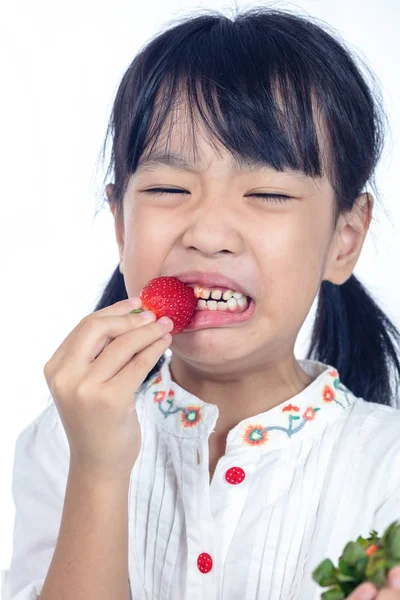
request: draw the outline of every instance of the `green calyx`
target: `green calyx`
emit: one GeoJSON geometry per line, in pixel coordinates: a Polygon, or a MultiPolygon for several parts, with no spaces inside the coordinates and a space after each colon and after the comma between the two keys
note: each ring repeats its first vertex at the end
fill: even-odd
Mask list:
{"type": "Polygon", "coordinates": [[[372,582],[379,590],[386,585],[388,571],[395,566],[400,564],[400,522],[394,521],[385,531],[381,538],[376,531],[371,531],[368,538],[359,537],[356,541],[350,541],[345,547],[339,561],[338,567],[335,567],[331,560],[325,558],[312,573],[312,579],[322,587],[330,588],[321,594],[321,600],[343,600],[364,582],[372,582]]]}

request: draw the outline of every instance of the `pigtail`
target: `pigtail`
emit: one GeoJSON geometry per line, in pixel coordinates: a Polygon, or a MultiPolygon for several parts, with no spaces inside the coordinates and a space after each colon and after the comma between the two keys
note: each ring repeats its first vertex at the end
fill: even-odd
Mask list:
{"type": "MultiPolygon", "coordinates": [[[[128,298],[128,296],[125,284],[124,278],[119,269],[118,265],[105,287],[100,299],[95,307],[94,312],[126,299],[128,298]]],[[[142,384],[142,385],[152,378],[161,367],[165,361],[165,355],[162,355],[156,364],[148,374],[142,384]]]]}
{"type": "Polygon", "coordinates": [[[320,288],[317,310],[310,347],[307,357],[333,366],[337,369],[344,384],[357,396],[374,403],[400,407],[398,397],[400,373],[399,353],[400,343],[400,332],[377,304],[358,279],[353,274],[343,285],[336,285],[328,281],[323,281],[320,288]]]}

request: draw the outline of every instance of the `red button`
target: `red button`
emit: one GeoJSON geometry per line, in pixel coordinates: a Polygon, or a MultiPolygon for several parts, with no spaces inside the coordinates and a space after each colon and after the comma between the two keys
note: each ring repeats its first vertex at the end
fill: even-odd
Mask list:
{"type": "Polygon", "coordinates": [[[212,568],[212,560],[211,556],[207,553],[201,553],[198,558],[197,563],[198,569],[203,573],[208,573],[212,568]]]}
{"type": "Polygon", "coordinates": [[[239,467],[232,467],[226,471],[225,477],[227,482],[231,484],[240,484],[245,478],[245,473],[243,469],[239,467]]]}

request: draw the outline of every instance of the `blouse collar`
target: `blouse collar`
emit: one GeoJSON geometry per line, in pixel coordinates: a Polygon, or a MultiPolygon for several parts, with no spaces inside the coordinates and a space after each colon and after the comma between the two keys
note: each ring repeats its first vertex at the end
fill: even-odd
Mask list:
{"type": "MultiPolygon", "coordinates": [[[[303,359],[298,361],[299,365],[313,380],[305,389],[291,398],[266,411],[242,420],[229,433],[227,439],[227,447],[252,448],[260,451],[276,448],[314,434],[342,416],[347,409],[352,405],[356,398],[340,380],[339,372],[333,367],[317,361],[303,359]]],[[[168,433],[181,438],[197,438],[208,437],[215,427],[219,414],[218,406],[203,401],[183,388],[172,380],[170,368],[171,354],[166,356],[161,369],[152,377],[144,391],[144,400],[148,418],[168,433]]]]}

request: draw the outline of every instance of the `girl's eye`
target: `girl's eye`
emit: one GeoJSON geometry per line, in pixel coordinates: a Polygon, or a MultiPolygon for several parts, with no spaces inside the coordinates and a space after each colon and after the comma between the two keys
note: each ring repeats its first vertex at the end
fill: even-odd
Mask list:
{"type": "MultiPolygon", "coordinates": [[[[252,194],[248,197],[253,197],[260,198],[264,201],[275,202],[282,202],[289,201],[292,199],[288,196],[276,194],[252,194]]],[[[178,189],[157,188],[153,188],[145,191],[147,193],[155,195],[175,194],[184,193],[190,193],[186,191],[178,189]]]]}
{"type": "Polygon", "coordinates": [[[177,189],[155,188],[154,189],[150,189],[145,191],[145,193],[147,193],[155,195],[165,195],[171,193],[171,194],[182,193],[190,193],[183,190],[177,189]]]}

